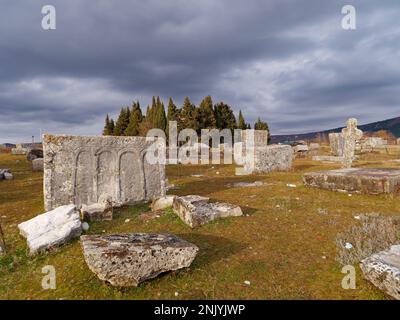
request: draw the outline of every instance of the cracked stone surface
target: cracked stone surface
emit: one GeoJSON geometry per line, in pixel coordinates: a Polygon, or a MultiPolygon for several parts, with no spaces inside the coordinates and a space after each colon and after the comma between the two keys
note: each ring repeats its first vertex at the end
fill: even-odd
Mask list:
{"type": "Polygon", "coordinates": [[[392,168],[351,168],[347,169],[332,170],[307,173],[303,175],[303,181],[305,186],[325,189],[335,191],[355,192],[369,194],[396,193],[400,192],[400,170],[392,168]]]}
{"type": "Polygon", "coordinates": [[[223,218],[233,216],[242,216],[243,213],[240,207],[232,204],[224,203],[209,203],[209,198],[193,195],[188,195],[190,196],[176,197],[174,200],[173,205],[173,209],[184,222],[193,228],[203,225],[209,222],[219,218],[223,218]]]}
{"type": "Polygon", "coordinates": [[[31,255],[47,250],[65,243],[76,237],[80,236],[82,231],[79,211],[77,211],[75,205],[65,205],[57,208],[53,210],[37,216],[29,220],[18,225],[21,235],[27,239],[27,243],[30,250],[31,255]]]}
{"type": "Polygon", "coordinates": [[[363,260],[360,265],[362,271],[365,278],[368,280],[381,290],[385,292],[389,295],[398,300],[400,300],[400,245],[394,245],[387,251],[383,251],[375,254],[363,260]]]}
{"type": "Polygon", "coordinates": [[[189,267],[195,258],[199,249],[197,246],[182,239],[174,235],[161,233],[133,233],[131,234],[99,235],[87,235],[81,236],[81,241],[84,257],[89,269],[97,275],[99,279],[109,282],[112,286],[124,287],[137,286],[142,282],[156,277],[162,273],[189,267]]]}

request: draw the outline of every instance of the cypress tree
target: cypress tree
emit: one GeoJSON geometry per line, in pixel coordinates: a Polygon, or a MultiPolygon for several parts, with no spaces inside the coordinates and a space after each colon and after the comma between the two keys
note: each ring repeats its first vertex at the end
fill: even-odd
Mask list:
{"type": "Polygon", "coordinates": [[[117,136],[123,136],[127,127],[129,124],[129,118],[128,116],[130,115],[129,108],[121,108],[121,111],[115,125],[114,131],[114,135],[117,136]]]}
{"type": "Polygon", "coordinates": [[[214,111],[215,115],[217,124],[217,128],[221,130],[224,129],[230,129],[232,130],[237,128],[237,126],[236,119],[231,107],[223,102],[221,102],[216,105],[215,104],[214,111]]]}
{"type": "Polygon", "coordinates": [[[153,128],[158,128],[165,131],[167,123],[167,122],[164,105],[161,101],[159,97],[157,97],[156,103],[154,109],[153,119],[152,124],[153,124],[153,128]]]}
{"type": "Polygon", "coordinates": [[[211,96],[206,96],[201,102],[199,108],[196,109],[195,116],[196,121],[198,128],[199,134],[201,129],[209,129],[216,128],[217,124],[217,123],[213,107],[213,104],[211,96]]]}
{"type": "Polygon", "coordinates": [[[238,129],[244,130],[247,129],[247,125],[244,118],[241,110],[240,109],[238,120],[238,129]]]}
{"type": "Polygon", "coordinates": [[[197,130],[197,126],[195,116],[196,107],[194,106],[188,97],[185,97],[181,111],[180,116],[182,128],[191,128],[195,130],[197,130]]]}
{"type": "Polygon", "coordinates": [[[103,135],[105,136],[110,135],[109,129],[110,127],[110,121],[108,113],[106,116],[104,129],[103,130],[103,135]]]}
{"type": "Polygon", "coordinates": [[[129,124],[125,131],[125,136],[135,136],[139,135],[139,133],[140,125],[143,119],[143,117],[139,102],[137,102],[133,104],[132,110],[130,113],[130,117],[129,124]]]}

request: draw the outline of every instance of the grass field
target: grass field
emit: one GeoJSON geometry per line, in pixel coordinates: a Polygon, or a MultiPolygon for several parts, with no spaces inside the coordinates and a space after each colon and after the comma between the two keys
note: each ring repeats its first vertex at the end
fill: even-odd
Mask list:
{"type": "MultiPolygon", "coordinates": [[[[245,216],[219,220],[194,230],[184,224],[169,209],[159,218],[144,220],[142,214],[149,210],[147,204],[115,210],[113,222],[92,223],[88,234],[128,232],[171,232],[195,244],[201,249],[190,269],[165,274],[155,279],[141,284],[138,288],[118,289],[100,281],[86,266],[78,239],[48,254],[32,257],[28,257],[26,242],[18,233],[17,224],[43,212],[42,174],[31,172],[29,163],[21,156],[0,154],[0,168],[11,168],[15,179],[11,181],[0,181],[0,217],[6,237],[8,254],[0,258],[0,299],[389,299],[363,279],[357,267],[357,290],[344,290],[341,286],[342,277],[341,267],[335,260],[335,236],[357,222],[353,216],[363,213],[377,212],[383,215],[392,215],[400,212],[400,200],[394,195],[373,196],[357,195],[350,197],[346,194],[306,188],[301,183],[302,173],[323,169],[334,169],[336,165],[314,162],[308,159],[296,159],[293,172],[235,177],[233,166],[171,166],[166,169],[169,181],[179,188],[168,192],[176,195],[195,194],[210,196],[213,200],[230,202],[242,206],[245,216]],[[46,265],[54,265],[57,273],[57,290],[42,290],[42,268],[46,265]],[[227,185],[239,181],[261,181],[265,183],[262,187],[232,188],[227,185]],[[288,188],[288,183],[297,184],[297,188],[288,188]],[[191,177],[198,173],[203,177],[191,177]],[[251,281],[247,286],[244,281],[251,281]]],[[[392,157],[371,154],[357,162],[355,166],[400,167],[400,163],[391,161],[392,157]]]]}

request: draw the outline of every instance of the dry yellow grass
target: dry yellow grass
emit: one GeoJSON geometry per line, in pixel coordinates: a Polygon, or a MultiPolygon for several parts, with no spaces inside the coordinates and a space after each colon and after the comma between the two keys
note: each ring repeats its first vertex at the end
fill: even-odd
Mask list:
{"type": "MultiPolygon", "coordinates": [[[[334,168],[338,166],[314,162],[308,159],[297,159],[293,172],[240,177],[234,176],[234,166],[172,166],[167,168],[168,181],[180,187],[169,192],[177,195],[190,194],[206,195],[216,200],[225,201],[240,205],[244,210],[245,216],[216,221],[194,230],[186,226],[169,210],[160,218],[144,222],[138,216],[149,209],[144,205],[117,210],[113,222],[92,223],[89,233],[145,232],[160,231],[174,233],[199,246],[200,251],[195,261],[189,269],[166,274],[142,284],[138,288],[116,289],[102,282],[86,267],[78,239],[50,253],[32,258],[27,256],[26,242],[18,235],[17,224],[43,212],[42,191],[42,178],[40,173],[32,173],[24,157],[0,154],[0,167],[12,169],[16,180],[0,182],[0,215],[10,253],[0,259],[0,299],[383,299],[388,298],[363,279],[357,268],[357,290],[345,290],[341,288],[341,281],[344,275],[335,259],[335,236],[355,223],[354,216],[363,213],[378,212],[384,215],[392,215],[400,212],[400,203],[398,197],[392,195],[370,196],[345,194],[303,187],[301,179],[303,172],[334,168]],[[42,269],[46,264],[55,266],[57,273],[57,290],[45,290],[41,289],[42,269]],[[266,183],[261,187],[239,188],[228,188],[228,184],[240,181],[262,181],[266,183]],[[287,183],[296,184],[297,188],[288,188],[287,183]],[[190,177],[201,173],[203,177],[190,177]],[[243,281],[250,281],[251,285],[245,285],[243,281]],[[131,222],[124,222],[128,217],[131,222]]],[[[400,163],[392,162],[391,156],[365,155],[356,166],[400,167],[400,163]]]]}

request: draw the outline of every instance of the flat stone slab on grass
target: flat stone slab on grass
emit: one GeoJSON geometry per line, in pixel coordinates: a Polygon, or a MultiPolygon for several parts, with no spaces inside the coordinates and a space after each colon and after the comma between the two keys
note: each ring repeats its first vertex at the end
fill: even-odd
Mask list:
{"type": "Polygon", "coordinates": [[[89,269],[97,275],[99,279],[109,282],[112,286],[123,287],[138,286],[138,284],[146,280],[156,277],[162,273],[189,267],[196,256],[199,248],[195,245],[170,234],[156,233],[144,234],[146,233],[135,233],[131,234],[99,235],[87,235],[81,236],[81,242],[83,249],[84,257],[89,269]]]}
{"type": "Polygon", "coordinates": [[[47,250],[65,243],[74,238],[80,236],[82,231],[80,217],[79,213],[76,209],[75,205],[65,205],[57,208],[53,210],[37,216],[29,220],[18,225],[21,235],[26,238],[30,251],[31,255],[47,250]]]}
{"type": "Polygon", "coordinates": [[[223,218],[233,216],[242,216],[243,213],[240,207],[232,204],[224,203],[209,203],[209,198],[193,195],[188,195],[190,196],[176,197],[174,200],[173,205],[173,209],[184,222],[193,228],[203,225],[209,222],[219,218],[223,218]]]}
{"type": "Polygon", "coordinates": [[[392,168],[351,168],[347,169],[342,169],[307,173],[303,175],[303,181],[305,186],[325,189],[335,191],[357,192],[361,193],[370,194],[395,193],[399,192],[400,188],[400,170],[392,168]]]}
{"type": "Polygon", "coordinates": [[[373,255],[365,259],[361,262],[360,266],[365,278],[371,282],[381,290],[398,300],[400,300],[400,245],[391,246],[391,249],[387,251],[383,251],[373,255]]]}

